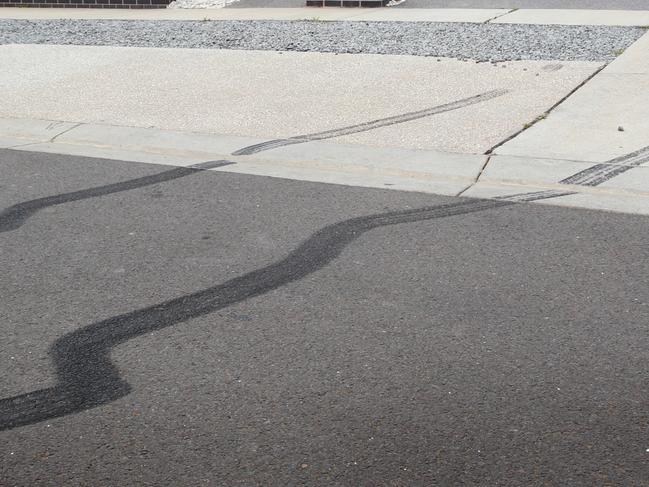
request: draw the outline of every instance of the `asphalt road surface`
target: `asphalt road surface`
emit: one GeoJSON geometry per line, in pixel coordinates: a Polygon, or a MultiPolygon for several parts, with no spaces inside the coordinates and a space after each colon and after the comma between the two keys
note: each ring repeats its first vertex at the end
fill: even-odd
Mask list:
{"type": "Polygon", "coordinates": [[[0,486],[82,485],[405,486],[421,485],[534,486],[648,485],[649,481],[648,395],[649,359],[649,253],[646,242],[649,218],[529,204],[489,205],[466,215],[448,211],[466,200],[413,193],[329,185],[216,172],[173,168],[125,162],[0,150],[0,263],[2,267],[0,320],[0,429],[0,486]]]}
{"type": "MultiPolygon", "coordinates": [[[[511,8],[542,9],[594,9],[617,10],[649,10],[648,0],[406,0],[395,8],[511,8]]],[[[266,7],[270,8],[291,7],[302,7],[306,6],[306,0],[238,0],[225,8],[253,8],[266,7]]]]}

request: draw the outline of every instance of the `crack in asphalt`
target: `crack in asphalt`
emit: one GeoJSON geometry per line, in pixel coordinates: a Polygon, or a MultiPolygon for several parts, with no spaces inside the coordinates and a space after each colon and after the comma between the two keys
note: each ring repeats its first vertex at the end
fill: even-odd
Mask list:
{"type": "MultiPolygon", "coordinates": [[[[356,217],[326,226],[318,230],[282,259],[215,286],[157,304],[89,324],[57,339],[51,347],[49,353],[54,364],[57,382],[54,386],[0,400],[0,430],[5,430],[75,413],[111,402],[128,394],[131,389],[111,360],[110,353],[114,347],[140,335],[172,326],[263,294],[305,277],[328,265],[351,243],[365,233],[376,228],[399,224],[418,222],[484,211],[516,204],[574,194],[573,191],[548,190],[510,195],[488,200],[472,200],[449,204],[356,217]]],[[[649,161],[649,146],[603,164],[597,164],[562,180],[563,184],[595,186],[644,163],[649,161]]],[[[111,194],[128,189],[180,177],[198,168],[179,168],[163,173],[87,190],[96,196],[111,194]]],[[[42,203],[24,206],[15,205],[2,213],[3,217],[17,224],[42,207],[92,197],[80,191],[36,200],[42,203]]],[[[228,161],[215,161],[204,164],[228,164],[228,161]]]]}

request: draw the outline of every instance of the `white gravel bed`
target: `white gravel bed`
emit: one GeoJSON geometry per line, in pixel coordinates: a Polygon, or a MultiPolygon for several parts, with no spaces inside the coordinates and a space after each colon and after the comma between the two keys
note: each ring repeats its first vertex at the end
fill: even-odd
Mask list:
{"type": "Polygon", "coordinates": [[[562,60],[607,61],[613,59],[646,31],[642,28],[595,26],[545,26],[541,25],[403,22],[333,22],[311,21],[155,21],[133,20],[0,20],[0,44],[56,44],[199,48],[354,53],[397,54],[468,59],[480,61],[537,60],[562,60]]]}

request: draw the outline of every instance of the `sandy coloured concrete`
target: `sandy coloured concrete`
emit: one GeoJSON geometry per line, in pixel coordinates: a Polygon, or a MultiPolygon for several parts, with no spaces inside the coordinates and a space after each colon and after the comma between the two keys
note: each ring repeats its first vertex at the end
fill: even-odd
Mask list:
{"type": "Polygon", "coordinates": [[[481,153],[516,132],[563,97],[599,67],[600,63],[582,62],[553,63],[534,61],[510,62],[498,65],[418,57],[375,55],[341,55],[314,53],[103,47],[9,45],[0,47],[0,64],[5,69],[0,81],[0,117],[11,117],[122,125],[262,138],[282,138],[323,131],[429,108],[497,89],[508,90],[506,95],[460,109],[408,122],[335,138],[331,142],[382,147],[396,147],[466,153],[481,153]]]}

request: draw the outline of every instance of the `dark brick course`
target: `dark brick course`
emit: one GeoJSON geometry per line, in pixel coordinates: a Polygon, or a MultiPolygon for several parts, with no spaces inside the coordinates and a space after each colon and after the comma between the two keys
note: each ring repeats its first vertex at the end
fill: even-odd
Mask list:
{"type": "MultiPolygon", "coordinates": [[[[165,8],[172,0],[0,0],[0,7],[29,7],[52,8],[121,8],[130,9],[153,8],[165,8]]],[[[389,0],[305,0],[306,6],[320,7],[325,6],[352,7],[376,7],[385,6],[389,0]]]]}
{"type": "Polygon", "coordinates": [[[30,8],[34,7],[43,8],[120,8],[131,9],[154,8],[165,8],[172,0],[0,0],[0,8],[5,7],[21,7],[30,8]]]}

